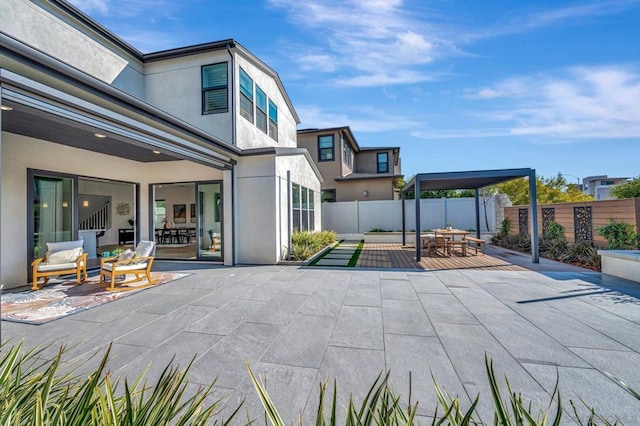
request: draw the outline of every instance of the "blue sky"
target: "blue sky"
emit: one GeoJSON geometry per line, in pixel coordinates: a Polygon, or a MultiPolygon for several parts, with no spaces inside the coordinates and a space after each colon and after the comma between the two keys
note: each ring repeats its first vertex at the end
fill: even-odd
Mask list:
{"type": "Polygon", "coordinates": [[[361,146],[401,146],[402,171],[407,177],[419,172],[531,167],[544,177],[563,172],[569,182],[589,175],[638,176],[640,153],[640,0],[578,1],[545,1],[499,0],[490,1],[403,0],[75,0],[71,2],[144,53],[232,37],[279,72],[302,122],[298,128],[350,126],[361,146]]]}

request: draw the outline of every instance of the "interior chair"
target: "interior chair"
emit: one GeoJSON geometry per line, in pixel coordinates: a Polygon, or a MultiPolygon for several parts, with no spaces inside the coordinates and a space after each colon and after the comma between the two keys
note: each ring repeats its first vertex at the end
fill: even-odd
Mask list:
{"type": "Polygon", "coordinates": [[[77,241],[54,242],[47,243],[47,255],[36,259],[32,263],[32,290],[39,290],[47,284],[50,276],[55,276],[75,274],[77,283],[80,284],[87,278],[87,253],[83,253],[83,240],[75,240],[77,241]],[[42,286],[38,286],[38,279],[43,278],[42,286]]]}
{"type": "Polygon", "coordinates": [[[154,258],[156,244],[152,241],[140,241],[134,251],[127,250],[118,256],[101,259],[100,274],[100,284],[106,285],[106,291],[123,291],[134,290],[151,286],[158,283],[151,278],[151,269],[154,258]],[[148,280],[146,284],[128,287],[124,285],[144,280],[148,280]],[[117,276],[125,276],[134,274],[135,278],[129,279],[116,280],[117,276]]]}

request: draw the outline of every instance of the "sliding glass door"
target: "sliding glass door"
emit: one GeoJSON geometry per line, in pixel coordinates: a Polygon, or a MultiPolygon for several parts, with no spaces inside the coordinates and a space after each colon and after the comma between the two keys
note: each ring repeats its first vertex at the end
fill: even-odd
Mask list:
{"type": "Polygon", "coordinates": [[[46,243],[51,242],[69,241],[75,237],[74,190],[76,180],[71,177],[61,177],[34,174],[30,180],[32,187],[31,221],[29,225],[31,238],[30,245],[30,258],[33,259],[44,255],[47,250],[46,243]]]}
{"type": "Polygon", "coordinates": [[[222,187],[221,183],[205,183],[196,185],[197,197],[198,225],[197,229],[198,241],[198,257],[201,258],[215,260],[222,260],[223,247],[222,192],[222,187]]]}

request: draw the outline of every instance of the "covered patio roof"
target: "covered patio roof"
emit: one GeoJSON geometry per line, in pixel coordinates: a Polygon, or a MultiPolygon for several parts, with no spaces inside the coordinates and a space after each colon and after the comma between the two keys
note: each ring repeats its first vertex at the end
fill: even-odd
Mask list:
{"type": "MultiPolygon", "coordinates": [[[[536,179],[535,170],[528,168],[520,168],[516,169],[506,169],[471,171],[421,173],[416,175],[401,189],[402,201],[402,217],[403,245],[406,241],[405,207],[406,193],[410,191],[416,192],[416,199],[419,200],[420,191],[439,190],[470,189],[475,190],[475,203],[476,237],[480,237],[479,189],[522,177],[529,177],[529,189],[531,202],[532,220],[531,233],[532,263],[539,263],[539,245],[538,236],[536,179]]],[[[415,244],[416,250],[416,260],[420,262],[421,252],[420,202],[415,202],[416,226],[415,244]]]]}

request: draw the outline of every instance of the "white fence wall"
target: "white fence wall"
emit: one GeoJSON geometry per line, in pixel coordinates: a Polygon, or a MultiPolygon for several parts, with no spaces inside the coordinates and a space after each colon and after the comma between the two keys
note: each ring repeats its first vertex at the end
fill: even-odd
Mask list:
{"type": "MultiPolygon", "coordinates": [[[[358,234],[376,229],[398,231],[402,230],[402,207],[401,200],[381,200],[379,201],[361,201],[326,203],[322,203],[322,229],[335,231],[339,234],[358,234]]],[[[421,229],[427,229],[444,228],[449,221],[455,229],[475,229],[475,198],[442,198],[440,199],[426,199],[420,200],[421,219],[421,229]]],[[[480,200],[480,232],[496,232],[496,204],[494,196],[487,204],[487,214],[489,225],[487,229],[482,202],[480,200]]],[[[406,200],[405,208],[406,230],[415,230],[415,200],[406,200]]]]}

